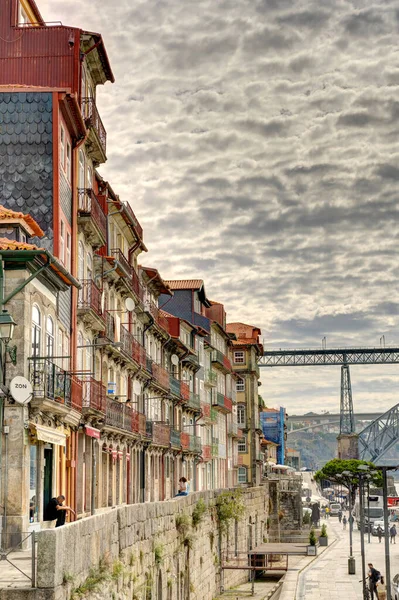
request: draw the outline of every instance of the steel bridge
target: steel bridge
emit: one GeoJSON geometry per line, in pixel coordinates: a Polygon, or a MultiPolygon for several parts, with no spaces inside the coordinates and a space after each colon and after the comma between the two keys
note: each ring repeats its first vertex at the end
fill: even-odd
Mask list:
{"type": "MultiPolygon", "coordinates": [[[[341,366],[340,424],[340,434],[355,434],[355,420],[353,410],[352,392],[349,365],[399,364],[399,348],[395,347],[347,347],[349,348],[295,349],[285,349],[264,351],[263,356],[258,360],[259,367],[271,368],[275,367],[324,366],[341,366]]],[[[399,404],[398,404],[375,420],[359,434],[359,452],[362,458],[373,460],[382,456],[399,440],[399,404]]]]}

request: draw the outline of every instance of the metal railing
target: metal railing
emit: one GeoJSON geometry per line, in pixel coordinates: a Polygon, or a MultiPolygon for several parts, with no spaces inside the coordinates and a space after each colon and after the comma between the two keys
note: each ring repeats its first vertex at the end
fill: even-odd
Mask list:
{"type": "Polygon", "coordinates": [[[78,215],[84,217],[90,216],[98,227],[104,239],[106,239],[106,232],[107,228],[106,223],[106,216],[93,190],[89,188],[78,188],[78,215]]]}
{"type": "Polygon", "coordinates": [[[211,358],[212,362],[217,364],[223,367],[223,369],[227,371],[231,371],[231,363],[230,361],[221,351],[217,350],[213,350],[212,353],[211,358]]]}
{"type": "Polygon", "coordinates": [[[193,392],[190,392],[190,394],[188,402],[188,407],[199,411],[201,410],[200,395],[193,392]]]}
{"type": "Polygon", "coordinates": [[[87,97],[82,99],[82,111],[85,119],[89,127],[94,129],[96,133],[101,146],[103,152],[106,153],[106,137],[107,139],[106,131],[101,119],[97,108],[95,102],[94,98],[87,97]]]}
{"type": "Polygon", "coordinates": [[[29,584],[32,589],[36,587],[36,532],[13,532],[9,533],[3,530],[1,533],[0,556],[1,554],[0,567],[0,584],[3,589],[27,587],[29,584]],[[9,580],[13,581],[9,587],[9,580]]]}
{"type": "Polygon", "coordinates": [[[171,374],[169,378],[170,382],[170,392],[176,396],[180,397],[180,381],[177,379],[172,375],[171,374]]]}
{"type": "Polygon", "coordinates": [[[201,453],[201,438],[198,436],[194,435],[190,435],[190,451],[194,452],[195,453],[201,453]]]}
{"type": "Polygon", "coordinates": [[[130,264],[128,260],[120,249],[114,249],[116,248],[112,249],[111,250],[111,255],[115,257],[115,259],[119,262],[126,274],[129,279],[133,276],[132,275],[133,268],[130,264]]]}
{"type": "Polygon", "coordinates": [[[113,316],[110,312],[106,311],[105,314],[105,336],[112,342],[116,341],[115,340],[115,320],[113,316]]]}
{"type": "Polygon", "coordinates": [[[186,383],[182,381],[180,383],[180,395],[182,399],[188,401],[190,398],[190,392],[189,385],[186,383]]]}
{"type": "Polygon", "coordinates": [[[71,374],[65,371],[47,358],[41,357],[32,357],[28,359],[29,361],[29,375],[33,388],[33,395],[37,398],[44,398],[52,400],[70,407],[71,405],[71,374]]]}
{"type": "Polygon", "coordinates": [[[170,434],[170,436],[171,446],[175,448],[180,448],[181,446],[181,435],[180,431],[178,431],[172,428],[170,434]]]}
{"type": "Polygon", "coordinates": [[[160,365],[154,362],[152,366],[152,372],[154,377],[159,384],[164,388],[168,390],[169,390],[170,386],[170,380],[168,371],[165,369],[160,365]]]}
{"type": "Polygon", "coordinates": [[[171,429],[169,425],[165,423],[161,422],[151,421],[147,421],[147,433],[149,437],[151,437],[153,444],[162,446],[167,447],[170,445],[171,437],[171,429]]]}
{"type": "Polygon", "coordinates": [[[100,382],[91,377],[90,377],[82,382],[83,392],[83,400],[82,404],[84,409],[90,409],[99,411],[105,414],[106,408],[106,389],[104,385],[100,382]]]}
{"type": "Polygon", "coordinates": [[[92,279],[85,280],[80,280],[81,288],[78,295],[78,309],[92,310],[99,316],[103,316],[102,312],[101,303],[102,292],[92,279]]]}
{"type": "Polygon", "coordinates": [[[140,240],[144,239],[143,238],[143,230],[133,210],[130,205],[130,203],[125,201],[123,204],[132,222],[137,235],[140,240]]]}
{"type": "Polygon", "coordinates": [[[216,385],[217,383],[217,374],[210,369],[208,369],[205,373],[205,382],[210,385],[216,385]]]}

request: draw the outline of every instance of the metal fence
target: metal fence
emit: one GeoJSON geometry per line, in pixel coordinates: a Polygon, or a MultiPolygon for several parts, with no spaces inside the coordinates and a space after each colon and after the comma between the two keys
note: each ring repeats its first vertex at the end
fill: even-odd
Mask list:
{"type": "Polygon", "coordinates": [[[6,588],[26,588],[29,584],[32,588],[36,587],[36,535],[34,531],[32,532],[9,532],[0,534],[0,589],[6,588]]]}

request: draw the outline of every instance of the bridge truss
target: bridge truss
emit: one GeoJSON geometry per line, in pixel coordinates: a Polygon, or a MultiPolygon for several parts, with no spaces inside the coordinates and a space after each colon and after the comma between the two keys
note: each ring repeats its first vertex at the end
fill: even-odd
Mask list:
{"type": "Polygon", "coordinates": [[[373,462],[380,458],[391,448],[396,444],[399,438],[399,404],[397,404],[366,427],[359,435],[359,458],[373,462]]]}
{"type": "MultiPolygon", "coordinates": [[[[294,349],[265,351],[258,363],[260,367],[272,368],[277,367],[322,366],[341,366],[340,422],[340,434],[355,434],[355,426],[349,365],[392,364],[399,364],[399,348],[386,347],[374,348],[354,348],[318,349],[306,349],[302,350],[294,349]]],[[[381,451],[386,452],[399,438],[399,410],[397,405],[379,418],[361,432],[359,440],[359,449],[361,454],[374,455],[378,449],[377,456],[381,456],[381,451]]]]}

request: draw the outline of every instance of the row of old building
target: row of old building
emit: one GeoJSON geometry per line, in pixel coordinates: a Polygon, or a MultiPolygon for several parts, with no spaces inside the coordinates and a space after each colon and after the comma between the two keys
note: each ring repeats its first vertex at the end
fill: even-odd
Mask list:
{"type": "Polygon", "coordinates": [[[241,323],[227,323],[223,304],[208,299],[203,280],[165,280],[155,267],[145,265],[143,231],[129,201],[122,201],[97,169],[106,159],[106,133],[97,108],[97,87],[114,79],[101,35],[76,28],[45,24],[34,0],[3,0],[0,16],[0,300],[5,325],[10,315],[16,323],[13,338],[0,332],[2,353],[1,440],[1,498],[6,534],[40,526],[49,498],[62,493],[80,518],[119,504],[168,499],[176,494],[180,477],[186,476],[193,491],[260,482],[264,460],[261,441],[258,355],[262,353],[259,328],[241,323]],[[30,384],[24,397],[25,381],[14,377],[24,377],[30,384]]]}

